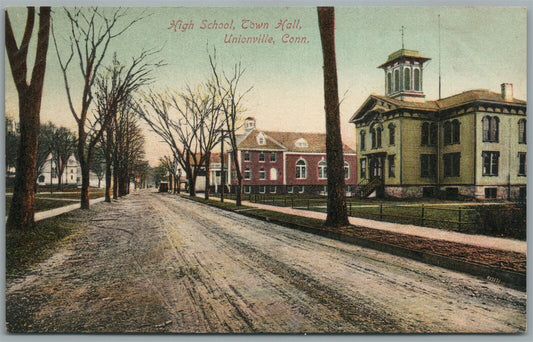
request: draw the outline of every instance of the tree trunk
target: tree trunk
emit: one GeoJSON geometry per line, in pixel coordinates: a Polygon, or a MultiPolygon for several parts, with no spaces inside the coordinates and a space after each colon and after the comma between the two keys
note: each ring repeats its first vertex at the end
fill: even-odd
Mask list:
{"type": "Polygon", "coordinates": [[[205,163],[206,175],[206,180],[205,191],[204,195],[205,199],[209,199],[210,191],[210,157],[211,153],[207,151],[207,155],[205,163]]]}
{"type": "Polygon", "coordinates": [[[35,181],[37,174],[37,158],[41,102],[46,66],[46,59],[49,40],[51,7],[40,7],[38,36],[35,59],[30,82],[27,81],[27,54],[35,19],[35,7],[28,7],[28,15],[23,38],[19,48],[16,42],[7,10],[5,13],[6,27],[5,39],[6,49],[14,81],[17,88],[19,108],[20,136],[14,190],[10,211],[6,225],[7,229],[27,229],[34,225],[35,199],[36,186],[35,181]]]}
{"type": "Polygon", "coordinates": [[[81,209],[89,209],[90,205],[89,200],[89,195],[90,177],[89,162],[87,161],[82,162],[84,163],[80,163],[82,175],[81,201],[81,209]]]}
{"type": "Polygon", "coordinates": [[[13,195],[7,223],[7,227],[11,229],[27,229],[32,227],[34,223],[35,200],[36,186],[35,179],[37,171],[36,168],[36,158],[38,142],[39,128],[39,110],[35,106],[30,94],[23,94],[23,96],[19,96],[20,135],[19,148],[19,154],[17,159],[16,174],[13,195]]]}
{"type": "Polygon", "coordinates": [[[111,164],[108,162],[106,162],[105,184],[105,202],[111,202],[111,187],[112,175],[111,164]]]}
{"type": "Polygon", "coordinates": [[[340,127],[339,105],[337,75],[334,32],[335,28],[334,7],[318,7],[318,15],[324,64],[323,72],[324,76],[324,91],[326,118],[326,141],[328,176],[328,194],[326,226],[337,227],[344,226],[349,224],[347,212],[345,193],[344,168],[343,146],[342,141],[340,127]]]}

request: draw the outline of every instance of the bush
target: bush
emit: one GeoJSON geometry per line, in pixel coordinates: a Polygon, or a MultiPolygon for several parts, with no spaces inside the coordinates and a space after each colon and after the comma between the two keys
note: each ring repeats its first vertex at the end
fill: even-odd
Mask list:
{"type": "Polygon", "coordinates": [[[495,236],[514,238],[522,240],[526,240],[527,225],[526,221],[527,213],[527,207],[523,204],[510,204],[512,205],[482,206],[477,209],[480,215],[480,225],[476,233],[495,236]]]}

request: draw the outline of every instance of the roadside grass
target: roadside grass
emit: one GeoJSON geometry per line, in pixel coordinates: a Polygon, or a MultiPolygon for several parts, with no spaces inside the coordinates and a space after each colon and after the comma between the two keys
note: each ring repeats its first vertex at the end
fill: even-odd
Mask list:
{"type": "MultiPolygon", "coordinates": [[[[44,211],[70,205],[77,203],[73,201],[65,201],[60,199],[79,199],[81,193],[77,192],[70,192],[68,193],[40,193],[36,194],[36,209],[35,207],[36,212],[44,211]]],[[[104,191],[91,191],[89,198],[94,199],[99,198],[104,196],[104,191]]],[[[10,209],[11,203],[12,195],[6,195],[6,215],[8,215],[10,209]]]]}
{"type": "Polygon", "coordinates": [[[87,221],[77,215],[75,219],[73,217],[75,211],[73,212],[37,222],[34,227],[24,230],[6,230],[6,277],[10,278],[22,275],[32,266],[48,258],[65,242],[77,232],[86,227],[87,221]]]}
{"type": "Polygon", "coordinates": [[[197,202],[216,207],[227,210],[246,209],[252,207],[244,206],[237,206],[235,203],[231,202],[220,202],[220,200],[211,199],[207,200],[205,198],[182,195],[180,196],[194,201],[197,202]]]}

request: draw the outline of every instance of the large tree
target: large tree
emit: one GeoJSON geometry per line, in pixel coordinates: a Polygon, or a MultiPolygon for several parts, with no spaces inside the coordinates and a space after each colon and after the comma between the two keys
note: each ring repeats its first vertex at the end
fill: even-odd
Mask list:
{"type": "Polygon", "coordinates": [[[52,158],[56,166],[58,181],[58,189],[62,191],[62,177],[66,166],[70,157],[75,153],[76,149],[76,143],[77,141],[75,133],[69,129],[65,127],[57,127],[53,133],[53,138],[51,142],[51,146],[52,158]]]}
{"type": "Polygon", "coordinates": [[[35,21],[35,7],[28,7],[25,27],[22,39],[18,47],[9,16],[8,10],[5,14],[5,31],[6,50],[14,82],[18,93],[19,107],[20,139],[18,146],[18,153],[13,197],[8,220],[6,225],[8,229],[25,229],[34,225],[35,197],[36,157],[38,144],[41,102],[46,66],[46,59],[49,42],[51,11],[50,7],[39,7],[39,24],[35,60],[29,84],[27,79],[28,67],[27,63],[28,51],[35,21]]]}
{"type": "Polygon", "coordinates": [[[128,9],[103,8],[93,7],[91,8],[63,8],[64,13],[70,25],[69,31],[70,51],[67,56],[62,56],[54,31],[52,30],[56,52],[63,75],[66,92],[70,110],[78,126],[78,138],[77,153],[82,175],[81,202],[81,209],[89,209],[89,185],[90,167],[95,147],[102,135],[111,118],[107,117],[103,120],[90,120],[89,115],[93,97],[93,88],[95,81],[98,77],[101,65],[107,53],[111,41],[117,38],[143,17],[131,18],[128,13],[128,9]],[[69,68],[73,65],[78,65],[80,74],[79,78],[82,82],[82,88],[79,108],[75,108],[70,79],[72,75],[69,68]]]}
{"type": "Polygon", "coordinates": [[[347,225],[349,224],[347,212],[345,193],[344,168],[343,145],[341,136],[340,125],[339,104],[334,31],[335,31],[334,7],[318,7],[318,13],[319,25],[322,47],[324,67],[323,66],[326,127],[326,142],[328,173],[328,189],[327,212],[326,226],[338,227],[347,225]]]}

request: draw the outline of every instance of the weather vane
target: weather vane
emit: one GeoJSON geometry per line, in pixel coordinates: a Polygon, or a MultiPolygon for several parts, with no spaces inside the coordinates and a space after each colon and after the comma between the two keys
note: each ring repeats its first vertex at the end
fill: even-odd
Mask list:
{"type": "Polygon", "coordinates": [[[402,38],[402,49],[404,49],[404,34],[406,27],[402,25],[400,30],[402,38]]]}

